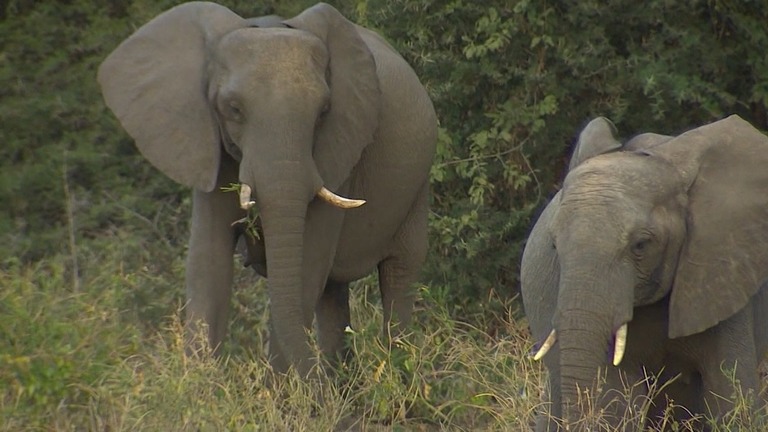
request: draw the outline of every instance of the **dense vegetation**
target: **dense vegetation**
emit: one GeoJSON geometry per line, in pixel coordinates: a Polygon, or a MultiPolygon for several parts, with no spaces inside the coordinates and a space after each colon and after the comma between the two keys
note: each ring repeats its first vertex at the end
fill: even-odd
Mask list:
{"type": "MultiPolygon", "coordinates": [[[[540,392],[539,371],[526,360],[525,326],[511,300],[516,292],[519,256],[532,216],[560,182],[574,136],[587,120],[600,114],[611,118],[625,137],[646,131],[673,134],[736,112],[762,130],[768,129],[768,9],[763,1],[602,1],[330,0],[351,19],[382,32],[414,66],[433,97],[441,122],[438,156],[432,171],[431,253],[423,277],[420,326],[414,343],[391,352],[375,345],[375,311],[367,301],[367,282],[361,283],[355,299],[361,329],[357,337],[361,381],[354,397],[337,397],[329,415],[344,413],[350,403],[374,419],[401,424],[408,417],[419,423],[468,428],[484,426],[515,430],[530,420],[540,392]],[[398,369],[407,379],[381,377],[398,369]]],[[[280,409],[254,385],[241,387],[244,377],[258,384],[265,374],[262,362],[243,360],[259,356],[264,330],[264,292],[248,273],[240,275],[229,352],[239,360],[222,369],[205,362],[184,364],[175,342],[190,194],[146,163],[101,101],[94,73],[104,56],[137,27],[179,1],[119,0],[9,0],[0,5],[0,240],[0,383],[0,428],[173,430],[174,420],[209,425],[211,430],[243,430],[254,415],[295,430],[301,423],[280,423],[280,409]],[[201,392],[200,401],[185,399],[192,392],[201,392]]],[[[291,16],[311,4],[312,0],[219,1],[245,17],[274,13],[291,16]]],[[[299,411],[290,413],[297,422],[308,421],[299,411]]]]}

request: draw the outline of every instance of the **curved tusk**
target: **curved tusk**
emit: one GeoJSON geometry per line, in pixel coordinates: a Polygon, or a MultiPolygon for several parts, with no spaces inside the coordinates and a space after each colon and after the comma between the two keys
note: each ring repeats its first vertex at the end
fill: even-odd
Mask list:
{"type": "Polygon", "coordinates": [[[553,329],[548,336],[540,348],[536,353],[533,358],[533,360],[538,361],[550,350],[555,343],[557,339],[556,330],[553,329]]]}
{"type": "Polygon", "coordinates": [[[367,202],[365,200],[361,200],[351,199],[339,196],[335,194],[323,186],[317,193],[317,196],[329,203],[335,206],[346,209],[359,207],[367,202]]]}
{"type": "Polygon", "coordinates": [[[625,352],[627,340],[627,324],[625,323],[616,331],[615,336],[614,350],[613,363],[614,366],[618,366],[621,362],[623,358],[625,352]]]}
{"type": "Polygon", "coordinates": [[[239,193],[240,207],[245,210],[249,210],[251,208],[255,205],[255,201],[251,201],[251,196],[252,190],[250,186],[244,183],[241,183],[239,193]]]}

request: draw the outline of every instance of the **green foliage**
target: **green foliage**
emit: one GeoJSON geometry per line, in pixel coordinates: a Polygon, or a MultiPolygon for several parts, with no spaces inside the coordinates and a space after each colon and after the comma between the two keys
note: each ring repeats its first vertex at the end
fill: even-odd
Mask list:
{"type": "MultiPolygon", "coordinates": [[[[0,250],[0,262],[14,256],[29,262],[60,250],[68,241],[68,231],[75,230],[78,239],[96,237],[119,226],[129,225],[146,236],[161,236],[171,243],[184,243],[189,202],[187,192],[154,169],[139,155],[130,139],[104,105],[95,78],[98,66],[105,56],[136,28],[164,10],[181,2],[136,0],[127,2],[71,0],[37,2],[11,1],[4,4],[0,14],[0,120],[2,127],[0,153],[0,238],[6,247],[0,250]],[[73,210],[68,218],[67,205],[73,210]]],[[[245,16],[256,16],[276,12],[276,1],[259,2],[231,1],[222,3],[245,16]]],[[[299,12],[307,2],[295,2],[286,12],[299,12]]]]}
{"type": "MultiPolygon", "coordinates": [[[[266,363],[258,335],[265,335],[265,289],[247,290],[254,285],[251,271],[238,272],[232,331],[235,343],[222,359],[185,354],[178,303],[171,299],[151,329],[146,324],[153,321],[134,306],[133,290],[154,290],[156,303],[166,302],[161,287],[179,281],[177,272],[151,268],[154,279],[144,275],[153,258],[138,255],[132,246],[106,248],[98,244],[93,251],[104,251],[100,261],[86,261],[83,271],[87,275],[76,294],[64,268],[69,256],[56,255],[47,264],[12,264],[0,273],[0,342],[0,431],[65,430],[143,430],[214,431],[332,430],[335,425],[361,424],[360,430],[469,430],[490,431],[529,430],[541,403],[544,382],[541,366],[527,355],[531,347],[525,324],[508,315],[479,317],[476,325],[453,319],[440,294],[425,287],[420,288],[419,325],[389,345],[380,339],[381,307],[368,299],[378,298],[373,278],[356,285],[352,292],[352,328],[348,340],[355,357],[337,368],[331,377],[321,373],[317,381],[306,383],[294,375],[275,377],[266,363]],[[493,333],[482,330],[496,325],[493,333]]],[[[768,415],[752,415],[750,397],[737,391],[732,396],[737,406],[714,431],[759,430],[768,415]]],[[[609,430],[602,413],[595,409],[586,420],[596,430],[609,430]]],[[[701,430],[694,425],[678,424],[678,431],[701,430]]],[[[162,239],[143,245],[163,250],[162,239]]],[[[646,415],[644,410],[633,410],[632,419],[646,415]]]]}
{"type": "MultiPolygon", "coordinates": [[[[293,430],[326,429],[350,412],[391,429],[423,430],[435,425],[448,429],[520,430],[531,421],[542,387],[540,370],[526,358],[525,323],[511,320],[518,314],[509,299],[516,292],[519,256],[535,209],[559,187],[573,138],[583,124],[598,114],[611,118],[625,137],[646,131],[673,134],[736,112],[762,130],[768,129],[768,26],[768,10],[758,1],[596,1],[341,0],[330,2],[355,21],[380,31],[412,64],[433,97],[440,121],[438,152],[432,171],[431,248],[417,312],[418,331],[389,347],[377,341],[380,309],[367,301],[370,281],[362,282],[354,297],[355,334],[349,336],[358,359],[343,368],[337,392],[328,391],[328,409],[316,415],[313,390],[293,379],[274,392],[290,398],[290,406],[263,389],[270,373],[264,363],[246,360],[263,357],[267,311],[264,284],[249,272],[237,272],[227,352],[239,360],[222,366],[211,361],[188,361],[180,354],[177,315],[184,299],[181,290],[191,194],[148,165],[104,105],[94,78],[103,58],[133,30],[181,0],[30,1],[11,0],[0,5],[0,247],[0,429],[187,430],[293,430]]],[[[220,1],[245,17],[274,13],[293,17],[314,0],[220,1]]],[[[744,404],[728,420],[730,429],[751,424],[744,404]]]]}
{"type": "MultiPolygon", "coordinates": [[[[660,0],[640,3],[627,0],[570,2],[536,1],[343,0],[333,3],[354,20],[381,31],[412,63],[433,97],[441,123],[437,156],[432,172],[431,252],[424,279],[451,291],[457,314],[474,306],[463,299],[500,295],[507,298],[516,292],[519,255],[534,211],[558,186],[571,143],[580,126],[595,115],[609,116],[626,137],[644,131],[675,133],[735,112],[762,128],[767,128],[768,66],[762,47],[768,45],[767,10],[755,2],[696,1],[683,3],[660,0]]],[[[0,14],[0,88],[3,143],[0,153],[0,236],[8,246],[0,252],[0,261],[14,256],[26,261],[42,258],[77,240],[95,238],[120,226],[149,237],[161,236],[170,245],[184,244],[189,203],[187,192],[164,177],[142,159],[102,102],[95,80],[95,71],[102,58],[132,30],[179,1],[71,2],[9,2],[0,14]]],[[[311,4],[311,0],[251,2],[233,1],[222,2],[245,17],[273,13],[291,16],[311,4]]]]}
{"type": "Polygon", "coordinates": [[[529,378],[540,375],[540,370],[526,358],[527,348],[524,326],[508,317],[486,316],[477,326],[454,320],[441,300],[426,287],[420,288],[419,327],[406,336],[396,338],[388,345],[383,345],[379,338],[381,317],[380,308],[368,302],[368,292],[374,298],[372,286],[364,285],[361,299],[353,311],[353,323],[363,323],[348,335],[350,346],[356,357],[340,369],[341,380],[352,385],[342,388],[355,395],[357,409],[370,414],[371,419],[395,424],[417,420],[438,424],[449,430],[458,425],[465,429],[484,429],[490,426],[504,430],[520,430],[532,419],[522,410],[513,415],[508,414],[532,402],[523,395],[539,393],[539,386],[529,378]],[[486,321],[504,324],[493,337],[481,328],[491,327],[486,321]],[[477,357],[477,352],[486,352],[484,356],[477,357]]]}
{"type": "MultiPolygon", "coordinates": [[[[109,370],[117,366],[126,358],[137,353],[139,335],[129,327],[124,327],[124,314],[119,312],[119,305],[126,291],[112,289],[96,292],[73,294],[61,259],[28,267],[12,265],[9,271],[0,271],[0,283],[3,287],[0,297],[0,336],[4,347],[0,355],[0,385],[4,390],[0,407],[0,417],[5,417],[17,410],[24,415],[29,407],[66,406],[85,403],[88,399],[88,389],[99,382],[109,370]]],[[[42,420],[55,412],[39,413],[42,420]]]]}
{"type": "Polygon", "coordinates": [[[736,112],[760,128],[768,128],[765,53],[761,47],[768,46],[768,10],[756,2],[695,1],[691,2],[653,1],[492,1],[370,0],[365,3],[366,23],[381,30],[414,66],[431,92],[442,123],[437,158],[432,174],[433,196],[431,231],[432,248],[426,273],[431,285],[440,284],[454,290],[456,307],[465,307],[492,290],[506,297],[516,292],[519,257],[533,211],[558,187],[575,134],[590,118],[601,115],[611,118],[625,137],[648,131],[673,134],[736,112]]]}

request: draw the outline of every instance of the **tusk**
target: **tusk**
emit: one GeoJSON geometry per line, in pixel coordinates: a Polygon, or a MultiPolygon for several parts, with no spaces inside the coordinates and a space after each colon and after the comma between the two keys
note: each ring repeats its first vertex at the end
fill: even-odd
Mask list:
{"type": "Polygon", "coordinates": [[[537,361],[543,358],[556,342],[557,338],[556,334],[556,330],[553,329],[548,336],[540,348],[536,353],[533,358],[533,360],[537,361]]]}
{"type": "Polygon", "coordinates": [[[335,206],[346,209],[351,208],[355,208],[361,206],[367,202],[364,200],[360,200],[345,198],[337,195],[332,192],[323,186],[316,194],[325,201],[335,206]]]}
{"type": "Polygon", "coordinates": [[[251,200],[251,196],[252,190],[250,186],[244,183],[241,183],[239,193],[240,207],[245,210],[248,210],[254,206],[255,202],[251,200]]]}
{"type": "Polygon", "coordinates": [[[613,363],[614,366],[618,366],[621,362],[623,358],[625,352],[627,339],[627,324],[625,323],[616,331],[615,336],[614,350],[613,363]]]}

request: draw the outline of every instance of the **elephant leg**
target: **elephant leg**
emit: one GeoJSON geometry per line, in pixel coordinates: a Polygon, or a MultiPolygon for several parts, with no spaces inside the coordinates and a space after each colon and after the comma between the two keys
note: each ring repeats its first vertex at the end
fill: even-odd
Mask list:
{"type": "Polygon", "coordinates": [[[620,367],[607,366],[604,371],[605,380],[601,394],[602,399],[601,404],[603,414],[607,423],[615,427],[622,426],[622,430],[643,430],[642,422],[645,417],[645,410],[649,407],[648,396],[647,378],[642,373],[632,373],[620,367]]]}
{"type": "MultiPolygon", "coordinates": [[[[202,348],[198,336],[202,330],[200,324],[207,326],[208,344],[218,355],[221,343],[226,334],[228,325],[228,313],[233,281],[234,251],[236,239],[231,223],[243,217],[243,213],[238,206],[237,194],[221,192],[218,187],[209,193],[194,190],[190,239],[186,264],[186,316],[185,333],[187,341],[187,351],[191,353],[202,348]]],[[[218,185],[224,185],[237,181],[235,163],[227,158],[223,158],[218,185]]]]}
{"type": "Polygon", "coordinates": [[[758,397],[759,387],[758,361],[755,347],[752,310],[748,307],[702,334],[694,336],[694,340],[701,349],[699,357],[701,362],[701,375],[703,383],[705,409],[714,419],[720,419],[733,409],[738,397],[752,398],[750,402],[754,407],[758,397]]]}
{"type": "Polygon", "coordinates": [[[398,257],[390,257],[380,263],[378,267],[380,289],[383,308],[383,334],[397,334],[403,331],[410,323],[415,296],[411,285],[416,281],[417,271],[408,262],[398,257]]]}
{"type": "Polygon", "coordinates": [[[705,410],[715,419],[721,418],[734,408],[734,402],[739,404],[738,397],[751,398],[750,404],[754,405],[758,396],[759,389],[758,385],[759,379],[756,363],[753,358],[749,359],[745,358],[735,359],[731,358],[720,362],[718,366],[712,365],[702,374],[703,381],[705,410]]]}
{"type": "MultiPolygon", "coordinates": [[[[305,223],[302,280],[302,316],[292,318],[301,321],[304,328],[307,333],[311,331],[316,308],[326,285],[327,278],[333,262],[343,221],[343,210],[316,199],[309,204],[305,223]]],[[[280,343],[270,336],[269,347],[270,362],[277,371],[285,372],[290,365],[280,347],[280,343]]],[[[270,324],[270,335],[275,334],[272,330],[272,324],[270,324]]],[[[267,274],[269,271],[269,263],[267,263],[267,274]]]]}
{"type": "Polygon", "coordinates": [[[321,351],[334,366],[338,361],[346,361],[351,353],[345,345],[345,328],[350,325],[349,292],[349,284],[340,282],[328,281],[316,307],[318,340],[321,351]]]}
{"type": "Polygon", "coordinates": [[[417,280],[427,253],[427,204],[428,184],[424,183],[408,215],[395,236],[394,248],[389,256],[378,264],[378,269],[380,289],[382,300],[384,320],[383,327],[384,334],[389,334],[390,326],[394,324],[396,333],[403,331],[410,322],[415,296],[413,285],[417,280]]]}
{"type": "Polygon", "coordinates": [[[699,422],[692,423],[695,416],[704,412],[702,405],[702,383],[701,376],[697,373],[686,373],[675,376],[663,376],[658,385],[659,389],[653,397],[653,404],[648,414],[653,430],[669,430],[672,419],[676,422],[683,422],[695,426],[695,430],[704,430],[704,425],[699,422]]]}

